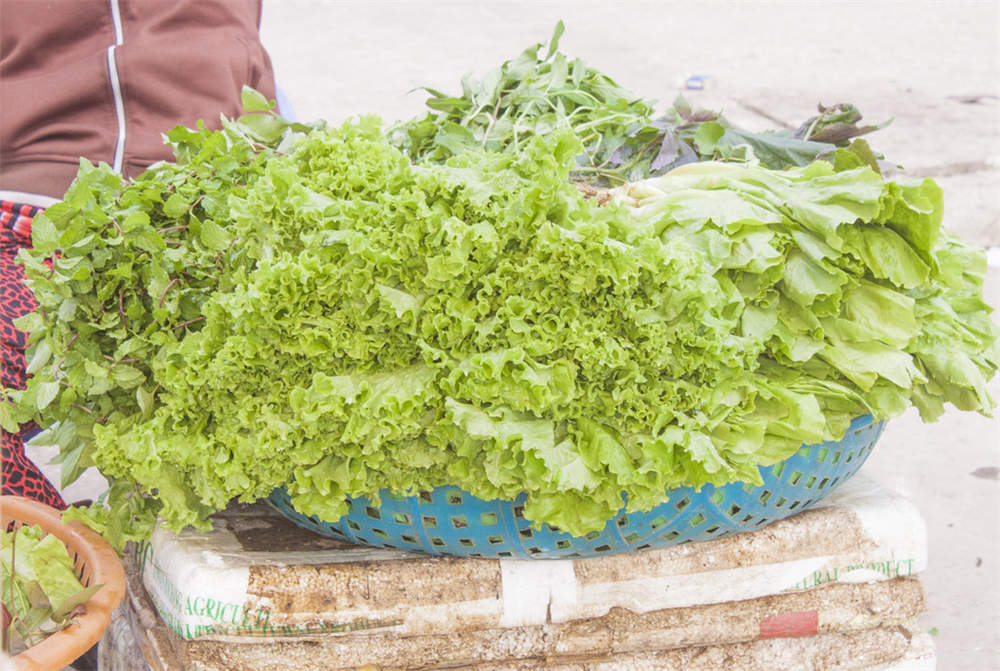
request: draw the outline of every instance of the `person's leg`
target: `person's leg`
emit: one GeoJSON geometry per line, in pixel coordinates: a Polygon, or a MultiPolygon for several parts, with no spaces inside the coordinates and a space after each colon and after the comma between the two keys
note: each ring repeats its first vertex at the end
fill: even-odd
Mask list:
{"type": "MultiPolygon", "coordinates": [[[[31,245],[31,219],[38,212],[38,208],[0,200],[0,382],[5,388],[22,389],[26,381],[25,358],[26,334],[14,327],[13,321],[35,309],[37,305],[24,280],[23,268],[15,261],[18,250],[31,245]]],[[[61,509],[66,507],[58,491],[25,454],[23,440],[39,430],[33,423],[16,434],[1,429],[3,493],[26,496],[61,509]]]]}

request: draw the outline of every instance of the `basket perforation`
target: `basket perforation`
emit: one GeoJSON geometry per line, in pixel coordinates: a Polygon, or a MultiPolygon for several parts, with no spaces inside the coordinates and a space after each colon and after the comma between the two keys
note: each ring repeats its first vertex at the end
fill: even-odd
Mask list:
{"type": "Polygon", "coordinates": [[[709,484],[697,491],[685,486],[672,491],[665,502],[649,511],[623,510],[602,529],[576,538],[543,523],[540,528],[524,517],[524,493],[513,501],[483,500],[455,487],[443,487],[407,498],[383,493],[379,508],[363,496],[351,501],[350,512],[335,524],[300,515],[291,508],[286,490],[280,488],[271,496],[272,505],[299,525],[335,537],[372,545],[424,551],[429,554],[503,558],[573,558],[639,551],[694,541],[712,539],[761,528],[770,523],[809,508],[849,478],[866,459],[885,425],[868,417],[855,420],[842,442],[804,446],[788,460],[760,470],[763,485],[739,482],[715,487],[709,484]]]}

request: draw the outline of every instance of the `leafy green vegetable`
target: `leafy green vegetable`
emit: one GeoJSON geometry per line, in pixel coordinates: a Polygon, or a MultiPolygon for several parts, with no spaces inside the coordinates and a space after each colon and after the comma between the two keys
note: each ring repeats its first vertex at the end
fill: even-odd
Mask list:
{"type": "MultiPolygon", "coordinates": [[[[178,340],[205,320],[201,307],[211,293],[231,283],[229,275],[242,258],[238,251],[228,251],[230,219],[228,198],[240,195],[261,173],[267,158],[282,141],[313,126],[290,124],[269,112],[224,121],[223,132],[177,127],[166,136],[179,162],[157,164],[128,184],[104,165],[97,167],[82,159],[77,177],[61,201],[35,217],[32,229],[34,250],[22,250],[20,257],[40,308],[19,320],[18,327],[33,334],[28,369],[34,376],[25,390],[3,389],[3,396],[14,403],[0,403],[0,425],[11,432],[33,417],[49,429],[35,439],[59,445],[64,487],[76,479],[93,461],[93,426],[151,414],[159,388],[149,366],[165,343],[178,340]],[[262,136],[251,119],[263,116],[276,120],[283,130],[262,136]]],[[[115,506],[114,516],[98,504],[89,523],[118,540],[124,525],[139,535],[150,529],[156,509],[155,502],[136,493],[137,485],[130,480],[113,480],[107,500],[115,506]]],[[[251,91],[244,96],[251,107],[261,107],[251,91]]]]}
{"type": "MultiPolygon", "coordinates": [[[[441,163],[414,164],[385,140],[376,121],[367,119],[281,141],[287,155],[263,147],[241,121],[215,133],[175,129],[170,135],[179,157],[125,185],[105,167],[84,166],[63,202],[40,219],[35,250],[21,256],[42,309],[21,325],[30,329],[35,374],[9,418],[39,418],[72,464],[96,463],[112,484],[106,503],[86,516],[114,542],[143,535],[157,512],[174,529],[196,524],[235,498],[250,502],[287,483],[298,510],[334,520],[345,511],[344,495],[376,495],[383,487],[402,494],[452,483],[486,499],[528,493],[525,516],[579,535],[600,527],[627,499],[630,509],[649,509],[679,485],[759,480],[758,466],[785,459],[803,443],[839,438],[858,413],[893,416],[912,403],[932,419],[946,403],[987,412],[992,404],[984,386],[999,364],[997,332],[982,301],[983,257],[941,231],[941,190],[931,181],[909,184],[886,181],[867,166],[840,170],[825,161],[785,172],[728,163],[698,163],[614,191],[606,208],[584,199],[568,178],[583,145],[568,127],[524,141],[518,153],[468,150],[441,163]]],[[[702,141],[719,139],[710,126],[702,141]]]]}
{"type": "Polygon", "coordinates": [[[542,57],[543,44],[535,44],[476,81],[468,74],[461,80],[462,94],[454,96],[427,87],[429,114],[394,126],[388,134],[392,142],[416,161],[440,161],[472,149],[519,153],[533,136],[547,134],[560,127],[570,127],[585,145],[570,176],[575,181],[605,186],[661,175],[678,166],[700,160],[753,158],[769,168],[801,167],[857,137],[888,125],[858,126],[862,114],[852,105],[818,106],[819,114],[805,122],[797,131],[748,132],[735,128],[718,113],[694,109],[680,96],[664,114],[654,118],[654,103],[634,94],[579,59],[570,59],[557,49],[564,27],[559,21],[542,57]]]}
{"type": "Polygon", "coordinates": [[[707,251],[708,267],[719,277],[720,270],[741,289],[752,333],[766,339],[767,358],[783,366],[800,367],[818,380],[844,382],[876,416],[891,418],[913,403],[928,422],[938,418],[946,401],[960,408],[987,412],[994,406],[985,386],[1000,364],[1000,334],[981,295],[986,262],[982,250],[970,248],[940,229],[942,198],[939,187],[930,180],[904,184],[884,181],[868,167],[837,172],[830,163],[817,162],[804,169],[775,172],[757,167],[704,163],[618,190],[613,194],[636,207],[635,216],[650,231],[664,229],[660,236],[680,234],[687,243],[707,251]],[[731,246],[717,243],[723,236],[731,246]]]}
{"type": "Polygon", "coordinates": [[[79,607],[86,603],[101,586],[97,584],[84,588],[77,578],[72,561],[64,544],[54,536],[47,534],[38,526],[23,526],[11,531],[4,530],[0,547],[0,598],[10,621],[5,617],[3,651],[15,654],[44,640],[47,636],[68,626],[79,607]]]}

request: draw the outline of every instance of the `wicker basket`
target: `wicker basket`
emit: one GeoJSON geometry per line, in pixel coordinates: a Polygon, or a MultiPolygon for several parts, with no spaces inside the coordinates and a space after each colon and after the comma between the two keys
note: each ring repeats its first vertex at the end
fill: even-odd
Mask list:
{"type": "Polygon", "coordinates": [[[628,512],[624,509],[601,530],[577,538],[544,524],[537,530],[523,515],[524,495],[513,501],[485,501],[455,487],[442,487],[410,497],[400,497],[383,490],[379,507],[363,496],[348,500],[349,512],[336,523],[301,514],[292,508],[286,488],[276,489],[268,500],[278,511],[299,526],[327,536],[366,545],[397,548],[435,555],[504,558],[579,558],[633,552],[722,537],[756,529],[809,508],[851,477],[868,457],[885,425],[866,415],[855,420],[841,441],[803,446],[797,454],[779,464],[759,468],[764,484],[757,486],[736,482],[718,487],[706,485],[697,491],[688,486],[672,490],[667,501],[647,512],[628,512]]]}
{"type": "Polygon", "coordinates": [[[26,498],[15,496],[0,496],[0,515],[3,525],[37,525],[63,542],[73,560],[78,578],[85,587],[95,583],[104,585],[85,603],[85,612],[76,618],[74,623],[14,657],[14,668],[18,671],[57,671],[70,664],[97,643],[109,624],[112,612],[123,599],[125,592],[125,577],[122,565],[114,550],[95,532],[79,522],[62,523],[61,512],[51,507],[26,498]]]}

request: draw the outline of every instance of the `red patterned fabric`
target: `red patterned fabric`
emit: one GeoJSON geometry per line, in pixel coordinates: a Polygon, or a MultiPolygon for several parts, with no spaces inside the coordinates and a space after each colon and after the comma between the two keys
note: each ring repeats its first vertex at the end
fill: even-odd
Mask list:
{"type": "MultiPolygon", "coordinates": [[[[15,260],[20,248],[31,248],[31,220],[41,208],[0,200],[0,365],[0,381],[5,388],[23,389],[26,380],[25,357],[26,334],[13,326],[14,320],[34,310],[38,305],[24,281],[23,269],[15,260]]],[[[25,496],[61,509],[66,506],[58,491],[25,454],[23,440],[39,430],[35,424],[22,426],[20,432],[16,434],[0,429],[2,452],[3,493],[25,496]]]]}

